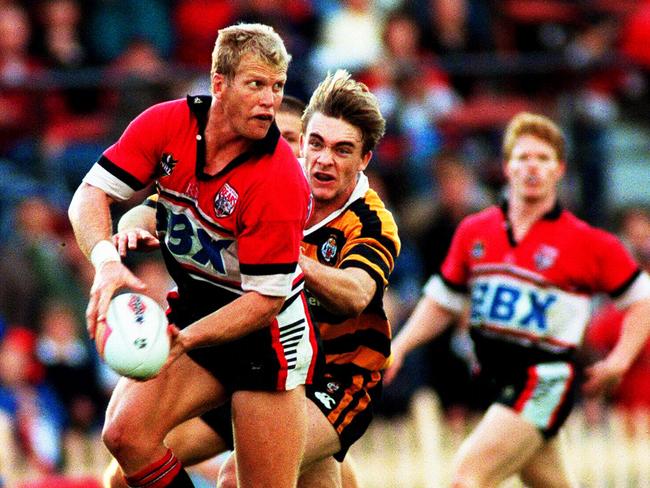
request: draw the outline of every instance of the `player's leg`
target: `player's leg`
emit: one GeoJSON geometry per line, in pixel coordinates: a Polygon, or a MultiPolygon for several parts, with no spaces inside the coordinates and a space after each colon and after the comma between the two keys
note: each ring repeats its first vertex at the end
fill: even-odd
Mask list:
{"type": "Polygon", "coordinates": [[[222,386],[212,375],[187,356],[183,355],[155,378],[144,382],[133,381],[124,378],[119,381],[110,400],[102,437],[111,454],[116,458],[125,474],[132,478],[132,485],[137,485],[138,480],[164,472],[168,473],[168,477],[173,479],[175,474],[181,472],[180,463],[163,442],[167,434],[180,423],[201,413],[210,406],[223,401],[226,395],[222,386]]]}
{"type": "Polygon", "coordinates": [[[307,428],[306,409],[306,400],[304,386],[299,386],[291,390],[274,392],[239,390],[232,395],[233,425],[238,487],[243,488],[294,488],[298,478],[300,464],[305,446],[307,428]]]}
{"type": "Polygon", "coordinates": [[[463,443],[455,457],[455,466],[452,487],[457,488],[480,488],[497,486],[499,482],[519,471],[542,445],[543,437],[536,427],[510,408],[500,404],[493,404],[486,413],[475,429],[463,443]]]}
{"type": "Polygon", "coordinates": [[[302,471],[298,484],[298,488],[342,488],[341,470],[340,463],[330,456],[310,464],[309,467],[302,471]]]}
{"type": "Polygon", "coordinates": [[[530,488],[573,488],[578,486],[571,477],[561,454],[561,440],[557,435],[546,442],[535,452],[527,463],[523,467],[520,472],[520,476],[523,482],[530,488]]]}
{"type": "Polygon", "coordinates": [[[342,488],[359,488],[360,485],[357,477],[357,473],[356,464],[353,460],[353,458],[349,453],[340,465],[341,473],[342,488]]]}
{"type": "MultiPolygon", "coordinates": [[[[225,451],[229,448],[224,440],[209,426],[201,418],[197,417],[187,421],[176,427],[165,437],[165,445],[171,449],[184,467],[193,466],[211,458],[225,451]]],[[[128,488],[119,464],[113,459],[105,471],[103,477],[103,483],[106,488],[128,488]]]]}

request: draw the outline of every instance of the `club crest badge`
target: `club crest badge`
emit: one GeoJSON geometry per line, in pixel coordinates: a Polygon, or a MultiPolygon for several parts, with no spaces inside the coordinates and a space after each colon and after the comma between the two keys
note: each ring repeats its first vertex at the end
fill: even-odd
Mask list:
{"type": "Polygon", "coordinates": [[[214,202],[215,214],[217,218],[223,218],[229,216],[233,213],[235,207],[238,199],[238,193],[226,182],[216,195],[214,202]]]}
{"type": "Polygon", "coordinates": [[[161,174],[164,176],[170,176],[174,168],[178,161],[174,159],[172,154],[164,153],[161,158],[160,163],[161,174]]]}
{"type": "Polygon", "coordinates": [[[330,235],[323,245],[321,247],[321,254],[326,263],[331,263],[335,259],[338,249],[336,238],[334,235],[330,235]]]}
{"type": "Polygon", "coordinates": [[[472,258],[476,259],[480,259],[484,257],[485,253],[485,246],[483,242],[479,240],[479,241],[474,242],[471,249],[471,254],[472,258]]]}
{"type": "Polygon", "coordinates": [[[542,244],[537,251],[534,256],[534,260],[536,268],[540,271],[546,270],[552,267],[556,260],[559,253],[558,249],[554,247],[548,245],[542,244]]]}

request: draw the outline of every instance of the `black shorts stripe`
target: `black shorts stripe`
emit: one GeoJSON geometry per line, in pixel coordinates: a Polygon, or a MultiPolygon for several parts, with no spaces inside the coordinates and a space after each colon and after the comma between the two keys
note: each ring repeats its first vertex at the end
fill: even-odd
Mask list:
{"type": "Polygon", "coordinates": [[[98,160],[97,163],[103,168],[135,191],[138,191],[143,189],[147,186],[129,173],[108,159],[106,156],[102,155],[98,160]]]}

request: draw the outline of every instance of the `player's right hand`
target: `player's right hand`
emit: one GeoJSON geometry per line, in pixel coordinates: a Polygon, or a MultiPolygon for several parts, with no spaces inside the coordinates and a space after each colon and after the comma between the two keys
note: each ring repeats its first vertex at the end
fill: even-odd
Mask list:
{"type": "Polygon", "coordinates": [[[383,378],[383,382],[386,386],[393,382],[399,371],[403,365],[404,357],[402,353],[398,351],[393,351],[391,355],[391,361],[389,367],[385,370],[383,378]]]}
{"type": "Polygon", "coordinates": [[[95,273],[93,284],[91,288],[89,302],[86,312],[86,316],[87,328],[90,338],[94,339],[98,323],[105,325],[109,304],[116,290],[123,287],[127,287],[137,291],[146,291],[146,284],[139,279],[124,265],[119,261],[106,261],[98,267],[95,273]]]}
{"type": "Polygon", "coordinates": [[[125,257],[128,250],[134,250],[148,252],[159,248],[159,240],[147,230],[139,228],[134,228],[121,231],[113,235],[112,240],[118,251],[121,257],[125,257]]]}

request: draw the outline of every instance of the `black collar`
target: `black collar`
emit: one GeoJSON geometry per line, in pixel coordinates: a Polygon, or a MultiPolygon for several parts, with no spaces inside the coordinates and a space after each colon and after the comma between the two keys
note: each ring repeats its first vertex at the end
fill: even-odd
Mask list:
{"type": "MultiPolygon", "coordinates": [[[[187,95],[187,103],[192,113],[196,118],[199,128],[199,134],[197,134],[197,159],[196,174],[199,179],[208,179],[213,176],[204,173],[206,148],[205,147],[205,129],[207,124],[209,111],[212,101],[212,97],[208,95],[187,95]]],[[[254,156],[260,156],[266,154],[271,154],[274,152],[280,137],[280,132],[274,120],[265,137],[260,140],[254,141],[249,150],[248,150],[234,158],[219,174],[226,172],[243,163],[254,156]]]]}

